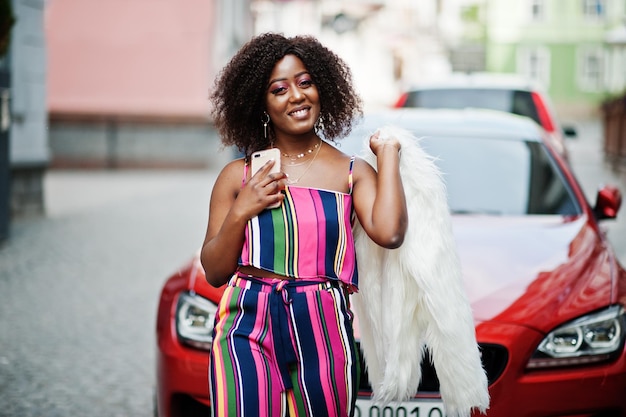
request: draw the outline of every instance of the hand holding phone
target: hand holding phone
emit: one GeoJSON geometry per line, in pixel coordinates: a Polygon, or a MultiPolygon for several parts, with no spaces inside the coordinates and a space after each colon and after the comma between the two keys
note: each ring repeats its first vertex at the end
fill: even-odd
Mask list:
{"type": "Polygon", "coordinates": [[[251,159],[251,167],[252,171],[251,175],[254,176],[268,161],[272,159],[274,160],[274,164],[270,172],[271,173],[276,173],[280,172],[281,165],[280,152],[281,151],[277,148],[268,149],[259,151],[253,153],[251,159]]]}
{"type": "MultiPolygon", "coordinates": [[[[272,148],[268,149],[255,152],[251,155],[251,175],[253,176],[270,160],[274,159],[274,164],[268,174],[280,172],[281,168],[280,150],[277,148],[272,148]]],[[[269,208],[277,208],[282,203],[278,202],[267,207],[269,208]]]]}

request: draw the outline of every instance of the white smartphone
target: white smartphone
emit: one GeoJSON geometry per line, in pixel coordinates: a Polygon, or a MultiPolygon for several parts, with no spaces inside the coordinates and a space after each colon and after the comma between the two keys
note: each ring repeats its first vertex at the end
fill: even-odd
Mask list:
{"type": "MultiPolygon", "coordinates": [[[[280,172],[281,166],[281,156],[279,148],[271,148],[269,149],[254,152],[251,156],[251,176],[255,175],[258,170],[265,165],[266,162],[272,159],[274,160],[274,164],[269,173],[276,173],[280,172]]],[[[280,201],[278,203],[268,206],[268,208],[276,208],[280,206],[280,201]]]]}
{"type": "Polygon", "coordinates": [[[259,151],[253,153],[251,157],[251,176],[255,175],[257,171],[263,167],[268,160],[274,159],[274,164],[270,172],[271,173],[280,172],[281,159],[280,158],[280,151],[277,147],[259,151]]]}

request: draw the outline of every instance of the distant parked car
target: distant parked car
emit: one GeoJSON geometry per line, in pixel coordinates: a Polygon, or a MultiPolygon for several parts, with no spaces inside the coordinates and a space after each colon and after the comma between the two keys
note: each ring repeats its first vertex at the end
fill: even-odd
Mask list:
{"type": "MultiPolygon", "coordinates": [[[[626,271],[619,262],[598,223],[616,216],[621,204],[621,192],[608,185],[600,189],[593,207],[587,201],[573,173],[539,125],[527,118],[490,110],[448,110],[402,109],[368,115],[340,145],[347,154],[359,153],[365,137],[379,126],[396,125],[413,131],[426,151],[436,158],[447,186],[454,232],[462,266],[463,279],[474,316],[476,335],[489,383],[491,402],[488,417],[567,416],[626,417],[626,271]]],[[[215,314],[223,289],[208,286],[197,255],[165,281],[160,298],[157,313],[156,408],[159,417],[192,417],[209,415],[208,359],[215,314]]],[[[421,384],[413,400],[382,408],[370,401],[371,390],[365,371],[361,376],[355,416],[444,416],[436,369],[425,359],[421,384]]]]}
{"type": "Polygon", "coordinates": [[[503,111],[529,117],[544,128],[557,151],[566,156],[567,152],[565,137],[576,137],[576,129],[572,126],[561,126],[558,121],[549,98],[542,90],[532,83],[512,74],[471,73],[467,74],[459,73],[440,81],[419,85],[401,94],[395,105],[396,108],[407,107],[463,109],[464,108],[482,108],[503,111]]]}

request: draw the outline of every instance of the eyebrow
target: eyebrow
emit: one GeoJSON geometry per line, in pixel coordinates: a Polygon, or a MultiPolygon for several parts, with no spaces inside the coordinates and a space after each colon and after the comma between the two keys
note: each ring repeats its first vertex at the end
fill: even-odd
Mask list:
{"type": "MultiPolygon", "coordinates": [[[[276,78],[278,79],[274,79],[270,80],[267,86],[268,89],[273,83],[281,81],[285,81],[288,79],[286,78],[276,78]]],[[[309,71],[305,70],[295,74],[294,78],[297,78],[305,74],[309,74],[309,71]]]]}

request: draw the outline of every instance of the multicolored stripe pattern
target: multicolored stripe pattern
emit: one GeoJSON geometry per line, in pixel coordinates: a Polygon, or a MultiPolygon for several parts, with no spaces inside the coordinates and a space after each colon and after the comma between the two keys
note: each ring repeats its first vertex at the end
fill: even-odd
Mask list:
{"type": "Polygon", "coordinates": [[[285,190],[285,199],[279,208],[264,211],[249,221],[245,233],[246,239],[239,262],[240,265],[249,265],[293,278],[313,278],[322,277],[340,281],[352,288],[356,288],[358,284],[358,277],[351,224],[352,208],[352,199],[350,194],[311,188],[288,186],[285,190]]]}
{"type": "Polygon", "coordinates": [[[285,416],[325,416],[344,417],[353,415],[360,369],[352,327],[353,316],[350,311],[346,294],[339,284],[326,281],[282,280],[235,276],[227,286],[217,312],[209,371],[212,411],[214,416],[266,417],[285,416]]]}

